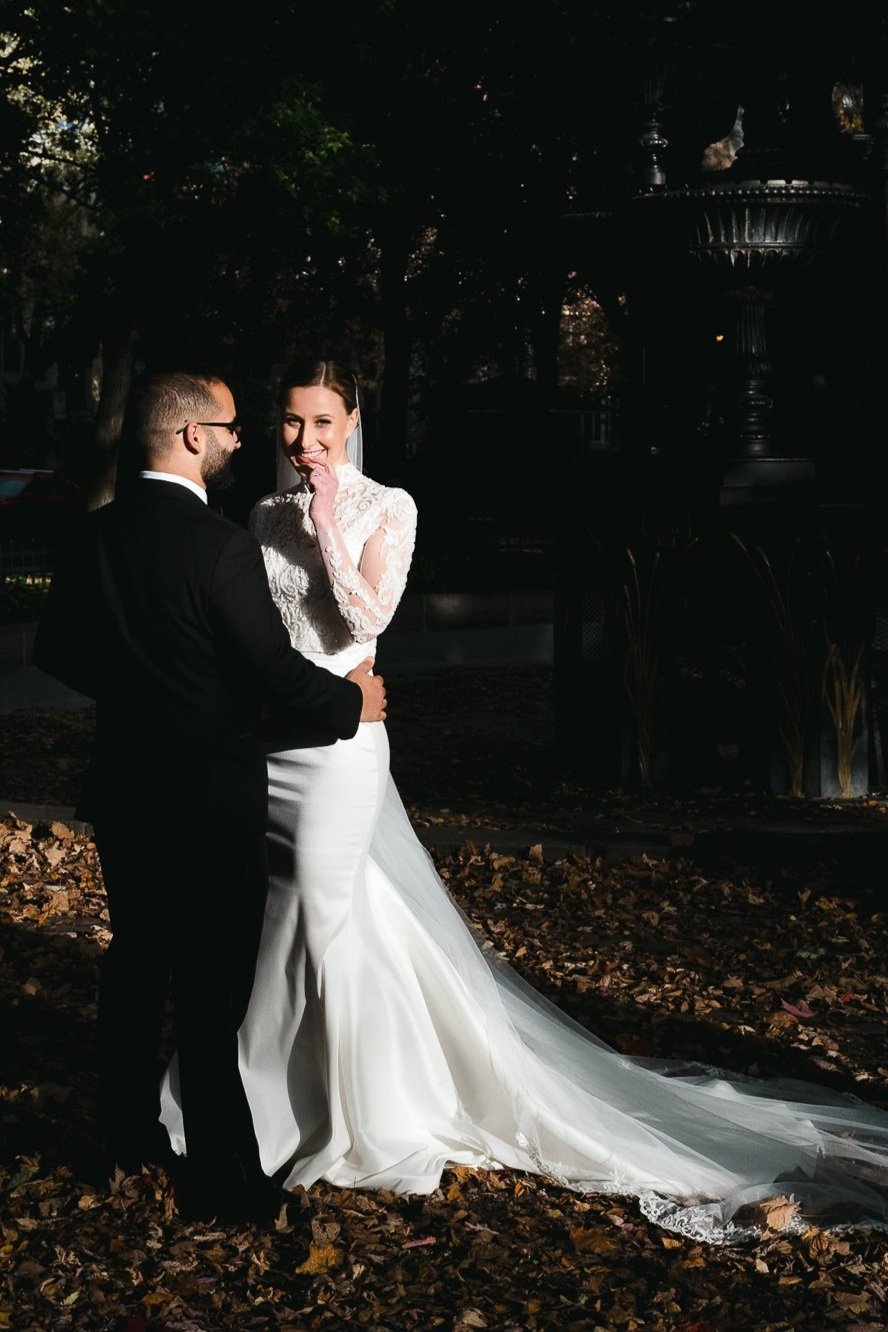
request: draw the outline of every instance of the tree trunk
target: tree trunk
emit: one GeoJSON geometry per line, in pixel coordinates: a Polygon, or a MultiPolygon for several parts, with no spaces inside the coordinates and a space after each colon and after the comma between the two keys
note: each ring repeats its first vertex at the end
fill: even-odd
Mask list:
{"type": "Polygon", "coordinates": [[[94,465],[92,478],[88,487],[87,506],[91,510],[101,507],[112,500],[116,494],[118,454],[125,407],[132,379],[136,353],[137,333],[132,327],[114,332],[103,340],[101,351],[102,361],[102,385],[94,429],[94,465]]]}

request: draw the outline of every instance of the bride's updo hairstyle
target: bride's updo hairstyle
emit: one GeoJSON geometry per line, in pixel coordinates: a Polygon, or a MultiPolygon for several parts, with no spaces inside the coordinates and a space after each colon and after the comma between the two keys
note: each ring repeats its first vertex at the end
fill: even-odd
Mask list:
{"type": "MultiPolygon", "coordinates": [[[[278,405],[282,411],[290,389],[321,386],[335,392],[342,400],[348,414],[359,408],[359,396],[356,376],[351,370],[332,360],[301,357],[292,361],[281,375],[278,393],[278,405]]],[[[363,463],[363,447],[360,414],[356,427],[346,441],[347,455],[350,462],[361,472],[363,463]]],[[[277,491],[287,490],[293,486],[293,470],[280,448],[277,457],[277,491]]]]}

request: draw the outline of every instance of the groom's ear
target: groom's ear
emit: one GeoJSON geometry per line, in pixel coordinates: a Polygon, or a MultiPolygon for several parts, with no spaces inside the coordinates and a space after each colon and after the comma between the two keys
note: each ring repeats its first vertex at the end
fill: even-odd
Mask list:
{"type": "Polygon", "coordinates": [[[189,421],[177,434],[182,441],[187,452],[198,457],[205,451],[205,437],[202,433],[202,429],[196,421],[189,421]]]}

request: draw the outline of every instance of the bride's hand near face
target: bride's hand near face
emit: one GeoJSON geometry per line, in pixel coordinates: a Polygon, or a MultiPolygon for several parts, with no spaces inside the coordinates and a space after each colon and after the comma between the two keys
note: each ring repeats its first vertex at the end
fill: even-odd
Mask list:
{"type": "Polygon", "coordinates": [[[326,526],[334,521],[333,505],[339,484],[336,468],[323,462],[317,462],[302,456],[298,460],[298,469],[303,476],[312,494],[308,512],[315,526],[326,526]]]}

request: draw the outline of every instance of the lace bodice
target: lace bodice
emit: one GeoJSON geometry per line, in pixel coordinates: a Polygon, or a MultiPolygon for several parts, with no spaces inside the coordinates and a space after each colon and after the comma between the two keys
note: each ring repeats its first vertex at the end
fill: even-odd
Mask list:
{"type": "Polygon", "coordinates": [[[339,487],[333,503],[337,530],[326,538],[323,550],[308,511],[311,493],[304,484],[260,499],[251,511],[249,527],[261,544],[273,598],[280,610],[294,646],[305,655],[342,675],[375,651],[376,638],[389,625],[404,591],[415,544],[417,507],[407,491],[380,485],[346,462],[337,469],[339,487]]]}

